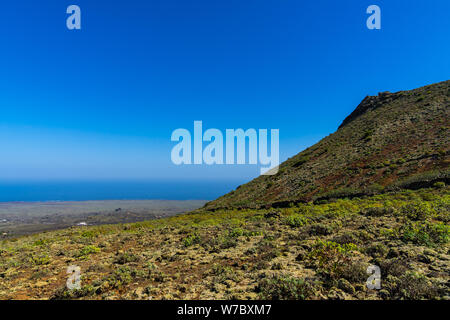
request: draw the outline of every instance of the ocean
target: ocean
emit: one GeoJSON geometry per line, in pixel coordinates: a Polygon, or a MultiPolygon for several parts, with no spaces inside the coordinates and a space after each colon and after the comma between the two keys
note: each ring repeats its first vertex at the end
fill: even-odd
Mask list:
{"type": "Polygon", "coordinates": [[[5,182],[0,181],[0,202],[33,201],[76,201],[99,200],[150,200],[154,199],[175,200],[211,200],[231,191],[244,182],[242,181],[221,181],[217,182],[211,181],[125,181],[22,181],[9,181],[5,182]]]}

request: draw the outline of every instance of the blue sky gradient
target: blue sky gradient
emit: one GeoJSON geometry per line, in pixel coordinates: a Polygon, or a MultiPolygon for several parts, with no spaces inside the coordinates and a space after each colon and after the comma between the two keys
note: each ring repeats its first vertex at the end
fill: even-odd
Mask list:
{"type": "Polygon", "coordinates": [[[258,166],[175,166],[170,162],[171,132],[179,127],[193,130],[193,120],[202,120],[204,128],[256,128],[279,129],[281,161],[291,156],[336,130],[341,122],[366,95],[386,91],[405,90],[449,79],[450,69],[450,1],[355,0],[333,1],[217,0],[84,1],[17,0],[2,3],[0,9],[0,181],[37,180],[125,180],[129,179],[168,181],[234,181],[229,185],[234,187],[258,175],[258,166]],[[66,7],[71,4],[79,5],[82,12],[82,30],[71,31],[66,28],[66,7]],[[372,4],[380,5],[382,12],[382,30],[366,29],[366,8],[372,4]]]}

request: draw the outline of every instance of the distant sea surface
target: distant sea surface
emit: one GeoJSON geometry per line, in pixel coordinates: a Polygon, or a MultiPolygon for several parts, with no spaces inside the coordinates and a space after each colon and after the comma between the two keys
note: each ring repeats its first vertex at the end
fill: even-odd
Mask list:
{"type": "Polygon", "coordinates": [[[68,181],[37,182],[35,181],[25,182],[4,182],[0,181],[0,202],[25,201],[75,201],[98,200],[142,200],[153,199],[176,200],[211,200],[231,191],[239,185],[244,181],[197,181],[191,182],[183,181],[179,182],[173,181],[68,181]]]}

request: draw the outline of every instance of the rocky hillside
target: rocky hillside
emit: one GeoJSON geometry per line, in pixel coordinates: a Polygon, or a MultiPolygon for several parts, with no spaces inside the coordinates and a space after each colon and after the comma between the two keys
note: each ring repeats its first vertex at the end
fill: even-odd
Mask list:
{"type": "Polygon", "coordinates": [[[449,81],[411,91],[394,93],[383,93],[376,97],[367,97],[333,134],[282,164],[276,176],[262,176],[196,211],[167,218],[127,224],[75,227],[0,241],[0,299],[247,299],[312,299],[347,299],[351,300],[376,299],[437,299],[450,300],[450,189],[448,185],[449,145],[449,81]],[[368,286],[369,271],[379,267],[382,285],[375,289],[368,286]],[[78,287],[68,288],[67,281],[74,266],[79,268],[81,278],[78,287]]]}
{"type": "Polygon", "coordinates": [[[414,189],[430,186],[438,182],[449,182],[450,80],[412,90],[393,93],[383,92],[376,96],[368,96],[360,104],[343,122],[336,132],[326,137],[316,144],[281,164],[278,174],[271,176],[261,176],[226,195],[205,205],[205,209],[214,210],[225,208],[285,207],[299,202],[318,201],[324,199],[371,195],[398,189],[414,189]]]}

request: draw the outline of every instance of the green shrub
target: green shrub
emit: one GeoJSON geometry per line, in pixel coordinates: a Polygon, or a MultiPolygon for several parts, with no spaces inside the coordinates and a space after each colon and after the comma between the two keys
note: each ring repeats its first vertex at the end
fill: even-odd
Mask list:
{"type": "Polygon", "coordinates": [[[241,236],[252,237],[252,236],[256,236],[261,234],[261,232],[260,232],[245,230],[241,228],[235,228],[231,230],[230,231],[228,235],[228,236],[233,238],[237,238],[241,236]]]}
{"type": "Polygon", "coordinates": [[[369,246],[365,249],[365,252],[369,255],[375,258],[380,257],[385,257],[389,250],[388,247],[387,247],[381,243],[377,243],[369,246]]]}
{"type": "Polygon", "coordinates": [[[405,274],[408,270],[408,262],[406,258],[402,257],[395,257],[397,258],[385,259],[380,259],[380,262],[379,262],[381,270],[382,275],[389,276],[393,276],[398,277],[405,274]]]}
{"type": "Polygon", "coordinates": [[[399,232],[401,236],[401,239],[405,242],[412,242],[418,244],[429,246],[433,246],[437,244],[447,243],[449,241],[450,233],[450,226],[443,223],[438,223],[424,222],[414,223],[408,222],[400,228],[399,232]]]}
{"type": "Polygon", "coordinates": [[[433,184],[433,187],[437,189],[441,189],[445,187],[445,182],[440,181],[442,182],[437,182],[433,184]]]}
{"type": "Polygon", "coordinates": [[[222,240],[221,245],[220,243],[220,248],[223,249],[227,249],[232,248],[237,246],[238,242],[237,238],[233,237],[225,236],[222,240]]]}
{"type": "Polygon", "coordinates": [[[119,264],[124,264],[132,262],[136,262],[139,261],[139,257],[133,254],[129,253],[121,253],[123,254],[119,254],[114,261],[114,263],[119,264]]]}
{"type": "Polygon", "coordinates": [[[115,289],[121,288],[122,286],[130,283],[137,274],[135,270],[126,266],[120,266],[120,267],[114,270],[113,274],[106,278],[106,280],[111,287],[115,289]]]}
{"type": "Polygon", "coordinates": [[[357,264],[357,266],[351,259],[353,252],[357,250],[357,246],[352,243],[340,244],[330,241],[324,241],[318,240],[307,257],[310,263],[317,268],[318,273],[322,274],[326,280],[337,280],[341,278],[347,279],[351,281],[360,280],[359,278],[361,273],[361,265],[357,264]]]}
{"type": "Polygon", "coordinates": [[[295,214],[287,217],[286,216],[285,223],[291,227],[295,228],[296,227],[300,227],[306,225],[309,221],[308,219],[303,216],[295,214]]]}
{"type": "Polygon", "coordinates": [[[396,299],[418,300],[421,299],[433,299],[437,297],[439,293],[436,286],[428,279],[423,275],[413,272],[408,272],[397,279],[394,279],[392,283],[388,283],[388,287],[392,297],[396,299]]]}
{"type": "Polygon", "coordinates": [[[363,209],[360,213],[367,216],[378,217],[387,215],[391,215],[395,213],[395,209],[391,207],[368,207],[370,208],[363,209]]]}
{"type": "Polygon", "coordinates": [[[90,230],[82,232],[81,237],[86,238],[93,238],[98,236],[99,234],[99,232],[95,230],[90,230]]]}
{"type": "Polygon", "coordinates": [[[231,280],[235,282],[237,282],[241,279],[239,275],[232,267],[228,266],[218,265],[214,265],[211,271],[211,275],[215,276],[214,282],[217,283],[225,283],[226,280],[231,280]]]}
{"type": "Polygon", "coordinates": [[[260,298],[264,300],[303,300],[308,298],[315,294],[314,286],[311,283],[299,278],[281,275],[275,275],[270,278],[266,278],[259,281],[256,290],[259,294],[260,298]]]}
{"type": "Polygon", "coordinates": [[[50,299],[53,300],[61,300],[74,299],[91,296],[95,294],[99,289],[91,285],[86,285],[78,289],[73,289],[71,290],[66,287],[61,288],[56,291],[50,299]]]}
{"type": "Polygon", "coordinates": [[[100,248],[97,247],[92,245],[87,245],[89,246],[86,246],[80,250],[75,254],[75,257],[81,257],[88,256],[88,255],[100,252],[100,248]]]}
{"type": "Polygon", "coordinates": [[[414,221],[425,220],[428,218],[430,218],[436,214],[436,212],[432,206],[429,202],[420,202],[416,203],[411,203],[401,208],[401,213],[405,215],[407,218],[414,221]]]}
{"type": "Polygon", "coordinates": [[[184,246],[187,247],[191,246],[195,244],[199,244],[201,242],[201,238],[196,234],[192,234],[183,239],[184,246]]]}
{"type": "Polygon", "coordinates": [[[330,234],[333,233],[333,226],[326,224],[321,223],[317,223],[310,226],[309,226],[307,231],[309,235],[321,236],[325,236],[330,234]]]}
{"type": "Polygon", "coordinates": [[[36,241],[32,244],[35,246],[44,246],[50,243],[51,241],[48,239],[40,239],[36,241]]]}
{"type": "Polygon", "coordinates": [[[32,255],[31,258],[31,263],[35,265],[46,265],[50,263],[50,257],[46,254],[41,254],[39,255],[32,255]]]}

